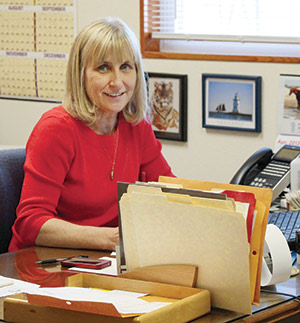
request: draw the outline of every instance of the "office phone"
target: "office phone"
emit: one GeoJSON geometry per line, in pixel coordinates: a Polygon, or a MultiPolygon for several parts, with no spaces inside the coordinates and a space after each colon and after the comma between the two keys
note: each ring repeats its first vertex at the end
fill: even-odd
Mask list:
{"type": "Polygon", "coordinates": [[[257,151],[247,159],[234,176],[230,182],[232,184],[248,185],[273,189],[273,202],[290,184],[290,164],[300,153],[300,146],[285,145],[275,153],[269,148],[263,148],[257,151]]]}

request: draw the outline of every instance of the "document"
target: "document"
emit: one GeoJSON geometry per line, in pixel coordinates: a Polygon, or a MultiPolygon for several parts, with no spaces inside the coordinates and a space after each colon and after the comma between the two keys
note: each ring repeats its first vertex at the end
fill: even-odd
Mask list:
{"type": "Polygon", "coordinates": [[[226,196],[234,199],[234,201],[243,203],[243,206],[247,205],[246,212],[246,218],[247,228],[248,240],[249,244],[251,242],[251,238],[253,225],[253,220],[256,202],[256,200],[254,194],[250,192],[239,191],[227,190],[224,190],[220,192],[226,195],[226,196]]]}
{"type": "Polygon", "coordinates": [[[20,293],[25,292],[29,292],[34,291],[39,288],[39,285],[27,282],[20,280],[9,278],[2,276],[0,276],[0,298],[2,297],[6,297],[20,293]]]}
{"type": "Polygon", "coordinates": [[[143,293],[139,293],[117,290],[106,291],[97,289],[80,287],[54,287],[52,288],[41,288],[27,292],[28,294],[32,295],[36,295],[60,299],[65,300],[67,304],[73,302],[89,302],[108,303],[113,304],[117,311],[121,314],[136,314],[147,313],[168,305],[172,303],[166,302],[148,302],[139,298],[148,295],[143,293]]]}

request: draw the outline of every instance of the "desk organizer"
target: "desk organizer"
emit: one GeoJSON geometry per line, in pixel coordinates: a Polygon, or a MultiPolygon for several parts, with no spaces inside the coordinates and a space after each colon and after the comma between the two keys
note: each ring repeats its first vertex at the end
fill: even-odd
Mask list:
{"type": "Polygon", "coordinates": [[[164,307],[149,313],[139,315],[135,314],[129,315],[122,315],[116,311],[115,307],[111,304],[90,302],[79,302],[73,301],[66,304],[65,300],[44,296],[20,294],[4,299],[4,320],[11,322],[33,323],[36,322],[51,323],[60,321],[73,323],[86,321],[91,322],[140,322],[145,323],[170,322],[187,322],[210,312],[211,308],[209,291],[196,288],[153,282],[124,278],[81,273],[68,278],[66,284],[68,286],[99,288],[109,290],[115,289],[134,292],[148,293],[153,301],[161,300],[165,297],[167,302],[175,302],[164,307]]]}

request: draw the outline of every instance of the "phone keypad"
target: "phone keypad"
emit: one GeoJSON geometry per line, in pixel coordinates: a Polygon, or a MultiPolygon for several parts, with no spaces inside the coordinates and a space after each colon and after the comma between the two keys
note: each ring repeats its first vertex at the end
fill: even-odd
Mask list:
{"type": "Polygon", "coordinates": [[[276,161],[272,161],[256,176],[250,184],[250,186],[253,186],[267,188],[273,188],[290,169],[290,164],[288,163],[276,161]]]}

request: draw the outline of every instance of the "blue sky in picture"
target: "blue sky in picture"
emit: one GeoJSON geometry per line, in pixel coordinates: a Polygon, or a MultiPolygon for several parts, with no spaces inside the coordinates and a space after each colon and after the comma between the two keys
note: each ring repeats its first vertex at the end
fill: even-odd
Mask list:
{"type": "Polygon", "coordinates": [[[254,82],[251,81],[239,80],[238,81],[222,79],[223,80],[209,80],[208,97],[208,111],[216,111],[217,106],[221,104],[225,104],[226,112],[232,112],[233,108],[233,100],[237,92],[238,97],[240,100],[240,113],[249,114],[253,114],[254,98],[254,92],[253,90],[254,82]]]}

